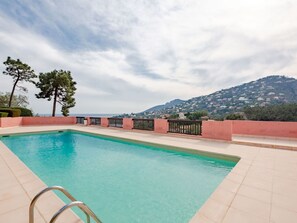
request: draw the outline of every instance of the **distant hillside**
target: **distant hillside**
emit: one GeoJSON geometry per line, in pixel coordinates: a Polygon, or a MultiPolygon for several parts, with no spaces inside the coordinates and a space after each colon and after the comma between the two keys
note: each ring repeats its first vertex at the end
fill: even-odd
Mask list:
{"type": "Polygon", "coordinates": [[[176,100],[173,100],[162,105],[158,105],[146,110],[147,111],[143,111],[146,113],[150,113],[159,111],[169,108],[173,108],[173,107],[178,105],[185,101],[178,99],[174,99],[176,100]]]}
{"type": "Polygon", "coordinates": [[[171,114],[183,112],[183,113],[196,111],[199,110],[207,110],[211,116],[219,116],[234,112],[241,111],[244,107],[249,106],[253,107],[256,106],[261,106],[285,103],[297,103],[297,81],[296,79],[283,76],[273,75],[274,76],[269,76],[247,83],[227,89],[224,89],[211,94],[210,95],[195,97],[186,101],[169,106],[170,102],[165,104],[160,107],[156,106],[137,115],[148,117],[158,117],[167,114],[171,114]]]}

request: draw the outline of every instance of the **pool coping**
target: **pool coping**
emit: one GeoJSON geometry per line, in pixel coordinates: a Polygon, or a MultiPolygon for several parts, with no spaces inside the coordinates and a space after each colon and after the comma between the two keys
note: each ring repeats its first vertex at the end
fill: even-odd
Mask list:
{"type": "MultiPolygon", "coordinates": [[[[136,132],[119,129],[110,129],[101,127],[77,126],[50,126],[20,127],[5,129],[0,129],[0,134],[27,133],[31,133],[43,131],[62,130],[69,130],[79,131],[130,140],[169,146],[215,154],[223,154],[223,156],[230,156],[240,157],[241,159],[204,204],[197,212],[190,221],[192,223],[203,222],[291,222],[297,218],[297,209],[294,204],[297,199],[297,153],[292,151],[264,148],[250,146],[238,145],[230,143],[197,139],[180,138],[175,136],[154,134],[150,132],[136,132]]],[[[23,189],[28,198],[32,199],[32,197],[37,190],[45,187],[45,184],[8,149],[0,142],[0,163],[4,161],[23,189]],[[28,176],[29,182],[22,183],[25,175],[28,176]],[[37,186],[29,187],[30,183],[37,186]]],[[[38,222],[42,222],[49,217],[49,213],[42,206],[37,204],[38,213],[38,222]]],[[[76,215],[69,211],[69,216],[70,222],[80,222],[76,215]]],[[[61,200],[54,195],[49,195],[57,204],[61,205],[61,200]]],[[[28,204],[24,206],[10,211],[12,213],[23,208],[28,204]]],[[[1,214],[0,209],[0,222],[3,215],[7,215],[9,211],[1,214]]]]}

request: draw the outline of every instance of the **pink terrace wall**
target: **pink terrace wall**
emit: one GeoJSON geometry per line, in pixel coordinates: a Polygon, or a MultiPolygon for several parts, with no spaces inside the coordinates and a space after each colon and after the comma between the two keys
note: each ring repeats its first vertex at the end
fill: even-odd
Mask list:
{"type": "Polygon", "coordinates": [[[154,119],[154,132],[161,133],[168,133],[169,126],[168,124],[168,120],[166,119],[154,119]]]}
{"type": "Polygon", "coordinates": [[[132,118],[123,118],[123,129],[132,130],[133,128],[133,122],[132,118]]]}
{"type": "Polygon", "coordinates": [[[102,117],[101,120],[101,126],[104,127],[108,127],[109,125],[108,118],[106,118],[102,117]]]}
{"type": "Polygon", "coordinates": [[[297,122],[283,122],[261,121],[244,121],[237,120],[233,121],[233,134],[252,135],[263,136],[284,137],[293,138],[297,138],[297,122]]]}
{"type": "Polygon", "coordinates": [[[17,117],[13,118],[9,117],[4,117],[0,118],[0,127],[11,127],[18,126],[22,125],[22,117],[17,117]]]}
{"type": "Polygon", "coordinates": [[[87,123],[87,125],[90,125],[91,123],[90,117],[86,117],[87,123]]]}
{"type": "Polygon", "coordinates": [[[76,117],[23,117],[22,125],[66,125],[75,124],[76,122],[76,117]]]}
{"type": "Polygon", "coordinates": [[[232,141],[232,121],[203,121],[202,126],[202,137],[205,138],[215,139],[222,140],[232,141]]]}

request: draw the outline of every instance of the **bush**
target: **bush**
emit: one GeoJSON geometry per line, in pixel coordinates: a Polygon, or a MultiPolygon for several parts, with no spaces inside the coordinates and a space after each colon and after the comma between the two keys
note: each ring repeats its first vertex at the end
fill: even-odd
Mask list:
{"type": "Polygon", "coordinates": [[[7,108],[0,108],[0,112],[8,113],[7,117],[13,117],[13,113],[11,109],[7,108]]]}
{"type": "Polygon", "coordinates": [[[244,109],[244,112],[249,120],[266,121],[297,121],[297,104],[292,104],[288,104],[272,105],[264,107],[248,107],[244,109]]]}
{"type": "Polygon", "coordinates": [[[226,116],[225,119],[228,120],[244,120],[245,119],[243,115],[241,114],[230,114],[226,116]]]}
{"type": "Polygon", "coordinates": [[[6,112],[0,112],[0,117],[7,117],[8,115],[8,113],[6,112]]]}
{"type": "Polygon", "coordinates": [[[185,114],[186,117],[191,120],[199,120],[202,118],[200,117],[207,116],[208,116],[208,112],[206,111],[195,111],[197,112],[189,113],[185,114]]]}
{"type": "Polygon", "coordinates": [[[20,116],[24,117],[25,116],[31,116],[29,117],[33,116],[33,114],[31,110],[23,107],[13,107],[13,109],[19,109],[21,112],[20,116]]]}
{"type": "Polygon", "coordinates": [[[13,109],[15,108],[12,109],[13,113],[13,117],[20,117],[21,115],[21,110],[19,109],[13,109]]]}
{"type": "Polygon", "coordinates": [[[179,114],[172,114],[167,118],[170,119],[179,119],[179,114]]]}
{"type": "Polygon", "coordinates": [[[6,108],[0,108],[0,112],[4,112],[8,113],[8,117],[19,117],[21,113],[21,110],[20,109],[6,108]]]}

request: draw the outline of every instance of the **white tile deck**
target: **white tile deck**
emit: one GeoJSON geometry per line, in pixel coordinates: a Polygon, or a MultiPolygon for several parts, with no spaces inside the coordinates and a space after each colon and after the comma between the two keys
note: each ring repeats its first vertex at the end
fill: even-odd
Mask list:
{"type": "Polygon", "coordinates": [[[248,144],[257,146],[275,148],[281,148],[289,150],[296,150],[297,152],[297,139],[295,138],[286,138],[258,136],[237,135],[236,135],[233,135],[232,139],[234,143],[243,144],[249,145],[248,144]]]}
{"type": "MultiPolygon", "coordinates": [[[[0,129],[0,134],[6,134],[43,131],[66,129],[71,129],[93,133],[172,146],[189,149],[195,151],[209,152],[224,155],[229,155],[236,156],[241,158],[239,162],[206,202],[197,212],[190,222],[193,223],[210,222],[214,223],[218,222],[231,223],[257,222],[284,223],[288,222],[293,223],[297,222],[297,152],[293,151],[255,147],[209,140],[180,138],[175,136],[150,133],[146,131],[142,132],[138,131],[126,131],[119,129],[78,126],[53,126],[31,127],[19,127],[0,129]]],[[[0,142],[0,222],[28,222],[28,210],[29,204],[33,196],[42,189],[47,186],[15,156],[4,144],[0,142]]],[[[37,202],[35,222],[48,222],[54,211],[60,208],[64,204],[56,195],[50,193],[37,202]]],[[[73,212],[69,211],[58,222],[81,222],[73,212]]]]}

